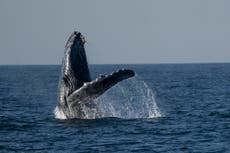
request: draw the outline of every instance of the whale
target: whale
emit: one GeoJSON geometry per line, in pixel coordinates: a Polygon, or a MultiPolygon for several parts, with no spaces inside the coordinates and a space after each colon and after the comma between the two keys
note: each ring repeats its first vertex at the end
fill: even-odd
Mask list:
{"type": "Polygon", "coordinates": [[[100,75],[95,79],[91,79],[91,77],[86,54],[84,46],[86,42],[84,37],[79,31],[74,31],[69,38],[65,46],[65,51],[64,56],[62,62],[61,70],[61,74],[59,79],[58,92],[58,101],[54,111],[56,119],[69,119],[78,118],[83,119],[87,118],[88,113],[84,110],[86,109],[90,111],[96,112],[94,117],[97,118],[101,117],[99,106],[95,103],[95,99],[104,93],[119,82],[129,78],[135,76],[135,71],[128,69],[119,69],[107,75],[100,75]]]}

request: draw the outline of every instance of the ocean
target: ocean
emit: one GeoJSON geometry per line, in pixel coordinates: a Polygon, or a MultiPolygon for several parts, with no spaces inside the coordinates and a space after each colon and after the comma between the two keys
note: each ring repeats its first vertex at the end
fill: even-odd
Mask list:
{"type": "Polygon", "coordinates": [[[126,80],[112,88],[97,100],[104,111],[103,118],[93,119],[78,119],[64,120],[56,119],[53,112],[57,102],[58,83],[60,72],[60,66],[56,65],[0,66],[0,153],[6,153],[11,152],[42,153],[49,152],[53,153],[92,152],[138,152],[142,153],[146,152],[155,153],[230,153],[230,64],[152,64],[147,65],[90,65],[91,74],[94,79],[99,73],[107,74],[118,68],[128,68],[132,69],[137,73],[136,77],[126,80]]]}

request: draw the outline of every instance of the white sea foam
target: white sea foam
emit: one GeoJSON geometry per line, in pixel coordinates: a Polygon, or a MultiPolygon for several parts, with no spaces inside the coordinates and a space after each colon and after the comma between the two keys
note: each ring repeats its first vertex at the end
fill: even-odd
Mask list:
{"type": "Polygon", "coordinates": [[[61,111],[57,106],[54,111],[55,117],[55,118],[60,119],[66,119],[66,115],[62,112],[64,111],[61,111]]]}

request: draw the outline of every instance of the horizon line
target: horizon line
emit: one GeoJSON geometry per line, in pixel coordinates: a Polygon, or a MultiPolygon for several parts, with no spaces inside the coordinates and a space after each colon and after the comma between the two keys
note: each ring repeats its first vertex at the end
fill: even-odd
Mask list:
{"type": "MultiPolygon", "coordinates": [[[[174,65],[173,64],[177,65],[182,64],[230,64],[230,62],[181,62],[175,63],[177,62],[173,63],[175,62],[170,63],[169,61],[169,63],[165,62],[166,63],[89,63],[89,65],[159,65],[170,64],[174,65]]],[[[36,66],[42,65],[40,66],[45,65],[43,66],[50,65],[62,65],[61,63],[59,64],[50,64],[46,63],[44,64],[0,64],[0,66],[34,66],[38,65],[36,66]]]]}

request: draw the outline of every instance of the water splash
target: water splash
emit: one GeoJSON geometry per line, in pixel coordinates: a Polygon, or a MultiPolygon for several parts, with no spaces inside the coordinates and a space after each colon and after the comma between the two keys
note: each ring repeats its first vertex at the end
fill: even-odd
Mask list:
{"type": "MultiPolygon", "coordinates": [[[[150,118],[161,117],[162,115],[158,107],[156,102],[154,93],[151,89],[139,76],[134,76],[136,77],[131,78],[119,83],[110,89],[105,93],[89,103],[82,103],[81,107],[81,111],[85,114],[84,119],[91,119],[107,117],[130,118],[150,118]]],[[[56,108],[55,113],[56,118],[62,119],[66,119],[65,115],[61,111],[56,108]]],[[[70,111],[74,114],[77,110],[70,111]]],[[[73,119],[74,117],[76,115],[73,115],[73,119]]]]}
{"type": "Polygon", "coordinates": [[[109,117],[130,118],[149,118],[160,117],[162,116],[158,107],[156,103],[154,93],[148,85],[137,76],[136,77],[129,79],[118,84],[111,89],[109,90],[97,99],[95,101],[97,104],[102,118],[103,117],[109,117]]]}

